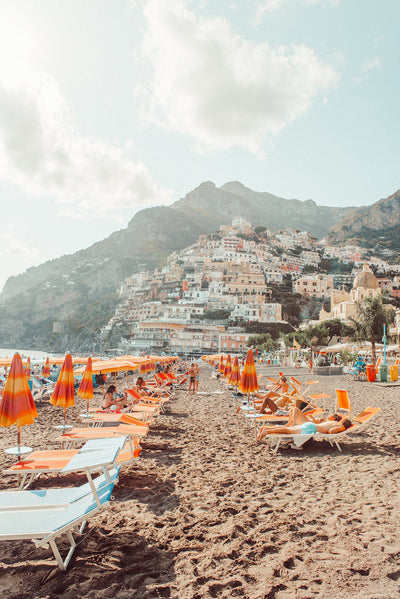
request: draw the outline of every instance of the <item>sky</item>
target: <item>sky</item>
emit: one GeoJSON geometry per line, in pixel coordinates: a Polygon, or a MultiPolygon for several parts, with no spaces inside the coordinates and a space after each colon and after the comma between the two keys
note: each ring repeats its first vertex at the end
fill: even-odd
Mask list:
{"type": "Polygon", "coordinates": [[[284,198],[312,199],[320,206],[367,206],[399,190],[398,147],[400,128],[399,38],[400,2],[394,0],[130,0],[0,0],[0,290],[7,278],[48,260],[83,249],[126,226],[137,210],[156,205],[170,205],[207,180],[220,186],[229,181],[239,181],[254,190],[268,192],[284,198]]]}

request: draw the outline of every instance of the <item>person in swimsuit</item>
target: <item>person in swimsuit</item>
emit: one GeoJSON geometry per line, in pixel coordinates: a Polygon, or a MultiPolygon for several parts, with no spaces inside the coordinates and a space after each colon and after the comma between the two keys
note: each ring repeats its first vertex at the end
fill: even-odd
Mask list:
{"type": "Polygon", "coordinates": [[[191,393],[189,392],[195,393],[196,387],[196,370],[195,365],[196,364],[192,363],[187,373],[189,377],[189,387],[188,392],[191,393]]]}
{"type": "Polygon", "coordinates": [[[289,389],[289,385],[285,376],[281,375],[277,383],[273,387],[267,394],[263,394],[255,393],[255,396],[264,401],[263,402],[259,410],[256,410],[261,414],[270,412],[274,413],[278,410],[285,407],[286,404],[290,402],[290,398],[286,395],[289,389]]]}
{"type": "Polygon", "coordinates": [[[341,432],[349,428],[353,424],[349,419],[345,418],[338,421],[332,417],[338,415],[333,415],[326,420],[327,421],[317,423],[311,422],[308,420],[300,424],[279,426],[262,427],[256,439],[260,442],[266,435],[273,434],[291,435],[306,434],[314,434],[315,432],[327,434],[333,434],[341,432]]]}
{"type": "Polygon", "coordinates": [[[116,388],[115,385],[110,385],[107,389],[103,399],[102,408],[103,410],[110,411],[122,408],[125,404],[127,395],[125,390],[124,394],[116,392],[116,388]]]}

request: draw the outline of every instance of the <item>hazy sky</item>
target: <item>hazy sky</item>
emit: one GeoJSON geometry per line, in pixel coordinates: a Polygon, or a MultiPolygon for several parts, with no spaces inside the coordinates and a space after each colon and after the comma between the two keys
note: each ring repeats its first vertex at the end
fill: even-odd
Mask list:
{"type": "Polygon", "coordinates": [[[28,267],[86,247],[125,226],[137,210],[147,206],[172,203],[208,179],[219,185],[236,179],[254,190],[269,192],[287,198],[312,199],[321,205],[369,205],[399,189],[399,43],[400,1],[387,0],[0,0],[0,189],[1,211],[0,246],[1,256],[0,289],[8,276],[20,273],[28,267]]]}

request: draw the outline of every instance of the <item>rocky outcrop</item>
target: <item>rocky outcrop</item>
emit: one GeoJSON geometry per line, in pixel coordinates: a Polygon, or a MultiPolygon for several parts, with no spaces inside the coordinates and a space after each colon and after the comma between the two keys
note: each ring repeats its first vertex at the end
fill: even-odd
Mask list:
{"type": "Polygon", "coordinates": [[[327,241],[331,243],[338,243],[353,238],[362,231],[365,236],[368,236],[368,231],[383,231],[400,225],[400,190],[399,190],[387,198],[380,200],[371,206],[366,208],[365,207],[354,210],[349,214],[339,223],[330,228],[327,237],[327,241]]]}

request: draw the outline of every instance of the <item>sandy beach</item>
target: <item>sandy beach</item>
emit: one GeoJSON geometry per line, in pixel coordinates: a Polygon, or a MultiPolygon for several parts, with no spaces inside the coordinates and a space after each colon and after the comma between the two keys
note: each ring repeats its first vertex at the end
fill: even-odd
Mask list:
{"type": "MultiPolygon", "coordinates": [[[[266,442],[256,443],[253,425],[236,411],[239,402],[219,381],[210,379],[211,370],[202,367],[199,395],[188,395],[187,390],[179,390],[166,415],[160,415],[144,441],[140,459],[122,468],[110,507],[90,520],[66,572],[58,571],[50,549],[36,549],[31,541],[0,542],[1,594],[9,599],[42,599],[86,597],[90,599],[170,598],[189,599],[244,597],[250,599],[305,599],[318,596],[327,599],[397,599],[400,595],[399,483],[400,429],[400,387],[352,381],[348,375],[321,377],[315,391],[332,394],[326,406],[333,409],[335,388],[348,388],[355,414],[370,405],[383,408],[368,426],[342,440],[342,453],[325,442],[309,441],[300,452],[286,445],[274,456],[266,442]]],[[[34,425],[21,428],[22,443],[36,448],[60,448],[53,425],[62,421],[62,411],[44,402],[37,405],[39,416],[34,425]]],[[[1,429],[0,456],[2,471],[14,462],[3,450],[16,442],[16,428],[1,429]]],[[[76,475],[67,477],[42,477],[32,488],[80,484],[85,477],[76,475]]],[[[77,405],[67,411],[67,420],[75,425],[86,403],[77,397],[77,405]]],[[[1,490],[15,488],[15,477],[1,477],[1,490]]],[[[310,378],[304,369],[295,372],[302,383],[310,378]]],[[[270,368],[268,375],[276,375],[277,369],[270,368]]],[[[92,405],[101,405],[99,394],[92,405]]]]}

